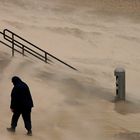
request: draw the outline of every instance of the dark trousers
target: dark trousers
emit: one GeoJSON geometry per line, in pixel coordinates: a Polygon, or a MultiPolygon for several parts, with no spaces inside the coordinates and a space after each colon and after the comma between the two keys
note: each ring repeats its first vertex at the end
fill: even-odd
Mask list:
{"type": "Polygon", "coordinates": [[[32,127],[31,122],[31,109],[20,109],[22,110],[17,109],[19,110],[14,110],[11,122],[11,126],[14,128],[16,128],[18,120],[20,116],[21,114],[24,121],[25,128],[28,130],[31,130],[32,127]]]}

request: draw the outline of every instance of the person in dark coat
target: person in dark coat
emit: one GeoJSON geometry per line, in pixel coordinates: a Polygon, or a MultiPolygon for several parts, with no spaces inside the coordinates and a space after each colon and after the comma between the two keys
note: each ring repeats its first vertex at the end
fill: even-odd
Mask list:
{"type": "Polygon", "coordinates": [[[19,117],[20,117],[21,114],[24,121],[25,127],[27,130],[27,135],[32,135],[32,131],[31,118],[31,110],[33,106],[33,102],[28,85],[22,81],[19,77],[15,76],[13,77],[12,78],[12,82],[14,86],[11,93],[11,103],[10,108],[13,113],[12,119],[11,122],[11,127],[6,129],[11,132],[15,132],[15,131],[19,117]]]}

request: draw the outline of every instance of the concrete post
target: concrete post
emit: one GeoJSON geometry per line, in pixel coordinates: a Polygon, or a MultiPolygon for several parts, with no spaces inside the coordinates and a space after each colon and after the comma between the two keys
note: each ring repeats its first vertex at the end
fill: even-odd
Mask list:
{"type": "Polygon", "coordinates": [[[122,68],[116,68],[114,72],[114,74],[116,77],[116,99],[119,100],[125,100],[125,70],[122,68]]]}

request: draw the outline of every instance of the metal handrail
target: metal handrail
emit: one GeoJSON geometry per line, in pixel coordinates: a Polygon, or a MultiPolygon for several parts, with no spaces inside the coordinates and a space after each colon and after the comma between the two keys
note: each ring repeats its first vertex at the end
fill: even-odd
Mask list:
{"type": "MultiPolygon", "coordinates": [[[[22,38],[22,37],[7,29],[4,29],[2,33],[1,31],[0,33],[3,35],[4,39],[11,43],[12,43],[12,47],[10,47],[12,50],[12,54],[14,57],[14,50],[16,50],[17,51],[14,46],[18,47],[23,50],[21,51],[23,52],[19,52],[23,55],[24,55],[24,52],[28,52],[30,54],[41,60],[45,62],[47,62],[47,60],[51,61],[51,60],[47,58],[47,55],[58,61],[71,68],[74,70],[78,70],[77,69],[68,64],[63,61],[59,59],[53,55],[43,50],[30,42],[25,39],[22,38]],[[43,55],[32,49],[28,47],[26,47],[28,46],[16,40],[15,37],[30,45],[34,48],[38,50],[39,51],[44,53],[44,55],[43,55]],[[13,36],[11,37],[5,33],[9,33],[13,36]]],[[[0,42],[2,43],[6,45],[7,47],[6,43],[3,43],[1,40],[0,42]]]]}
{"type": "MultiPolygon", "coordinates": [[[[12,49],[12,47],[6,43],[0,40],[0,44],[1,43],[6,46],[12,49]]],[[[22,54],[19,50],[15,49],[15,51],[21,54],[22,54]]],[[[3,34],[1,31],[0,34],[4,35],[3,34]]],[[[25,56],[26,56],[26,55],[25,54],[25,56]]]]}

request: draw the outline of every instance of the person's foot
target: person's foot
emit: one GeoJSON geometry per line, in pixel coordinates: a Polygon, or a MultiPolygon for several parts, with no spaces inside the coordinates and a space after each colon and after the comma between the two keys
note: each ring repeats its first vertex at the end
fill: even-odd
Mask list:
{"type": "Polygon", "coordinates": [[[15,132],[15,128],[11,127],[6,129],[8,130],[7,131],[15,133],[13,132],[15,132]]]}
{"type": "Polygon", "coordinates": [[[28,130],[27,134],[28,136],[32,136],[32,130],[28,130]]]}

